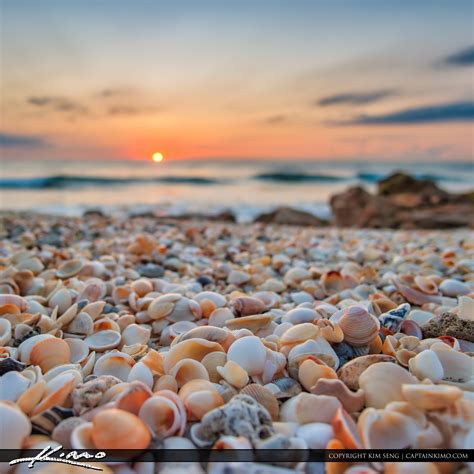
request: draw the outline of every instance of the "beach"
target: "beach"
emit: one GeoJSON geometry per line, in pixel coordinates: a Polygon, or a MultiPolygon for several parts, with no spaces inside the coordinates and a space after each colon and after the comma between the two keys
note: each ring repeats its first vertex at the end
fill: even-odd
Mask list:
{"type": "MultiPolygon", "coordinates": [[[[247,224],[143,215],[87,213],[80,217],[22,212],[2,212],[0,303],[1,313],[0,416],[11,423],[8,432],[2,431],[1,446],[13,449],[50,444],[75,449],[195,449],[200,448],[252,450],[253,463],[175,463],[95,464],[106,472],[148,473],[155,472],[263,472],[267,473],[322,472],[322,463],[306,462],[301,449],[468,449],[473,442],[474,244],[471,230],[402,230],[247,224]],[[258,458],[258,449],[280,449],[279,461],[258,458]]],[[[467,463],[370,463],[332,462],[325,465],[328,473],[395,472],[441,472],[467,472],[467,463]]]]}

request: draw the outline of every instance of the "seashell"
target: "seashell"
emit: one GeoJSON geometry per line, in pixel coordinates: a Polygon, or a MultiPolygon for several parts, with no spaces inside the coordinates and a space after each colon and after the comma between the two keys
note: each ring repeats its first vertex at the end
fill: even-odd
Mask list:
{"type": "Polygon", "coordinates": [[[67,332],[74,334],[83,335],[87,336],[93,333],[93,329],[94,325],[93,321],[90,315],[86,313],[82,312],[77,314],[67,327],[67,332]]]}
{"type": "Polygon", "coordinates": [[[80,424],[73,429],[70,436],[71,446],[74,449],[97,449],[92,439],[93,426],[93,422],[86,422],[81,424],[80,424]]]}
{"type": "Polygon", "coordinates": [[[56,379],[51,387],[46,386],[46,395],[34,409],[31,414],[32,417],[41,414],[47,410],[54,408],[62,407],[68,398],[75,386],[77,381],[75,375],[71,373],[64,373],[56,379]],[[56,389],[52,389],[53,385],[56,389]]]}
{"type": "MultiPolygon", "coordinates": [[[[114,321],[109,318],[101,318],[99,319],[94,321],[93,330],[94,333],[101,331],[108,330],[113,330],[117,332],[122,332],[126,327],[126,326],[122,328],[118,323],[114,321]]],[[[129,324],[133,324],[134,320],[133,318],[133,321],[129,324]]]]}
{"type": "Polygon", "coordinates": [[[244,328],[248,329],[253,332],[256,332],[260,330],[268,327],[273,320],[273,316],[268,313],[260,314],[248,316],[245,316],[228,320],[225,324],[228,329],[232,330],[236,330],[244,328]]]}
{"type": "Polygon", "coordinates": [[[122,381],[126,381],[135,362],[129,355],[117,351],[113,351],[105,354],[96,361],[93,371],[93,374],[99,376],[106,375],[110,375],[115,377],[122,381]]]}
{"type": "Polygon", "coordinates": [[[423,335],[422,331],[420,327],[415,321],[411,320],[403,320],[399,328],[399,332],[422,339],[423,335]]]}
{"type": "Polygon", "coordinates": [[[257,298],[249,297],[245,296],[236,298],[233,302],[233,306],[234,310],[238,316],[246,316],[255,315],[263,312],[266,308],[265,304],[261,300],[257,298]]]}
{"type": "Polygon", "coordinates": [[[345,310],[337,322],[344,334],[344,340],[348,343],[354,346],[361,346],[369,344],[377,337],[380,328],[380,324],[378,320],[364,309],[358,306],[351,306],[345,310]]]}
{"type": "Polygon", "coordinates": [[[84,262],[79,259],[75,259],[62,263],[58,268],[55,275],[59,278],[64,279],[72,278],[80,272],[84,266],[84,262]]]}
{"type": "Polygon", "coordinates": [[[233,270],[228,274],[227,279],[228,284],[238,285],[238,286],[242,285],[246,283],[250,280],[250,276],[247,272],[241,271],[233,270]]]}
{"type": "Polygon", "coordinates": [[[22,342],[19,346],[19,357],[22,363],[30,364],[30,354],[32,349],[34,345],[43,340],[48,339],[54,338],[54,336],[47,334],[39,334],[29,338],[22,342]]]}
{"type": "Polygon", "coordinates": [[[180,342],[173,346],[166,355],[164,361],[164,369],[166,373],[170,373],[171,369],[175,366],[177,362],[183,359],[187,359],[187,358],[196,360],[200,362],[204,356],[211,352],[224,352],[224,351],[221,345],[215,342],[208,341],[200,338],[194,338],[180,342]]]}
{"type": "Polygon", "coordinates": [[[0,400],[4,400],[9,401],[16,402],[21,395],[21,394],[25,392],[31,384],[31,380],[26,377],[20,373],[16,371],[9,371],[0,377],[0,400]]]}
{"type": "Polygon", "coordinates": [[[146,423],[152,433],[159,438],[164,438],[178,434],[181,424],[181,414],[179,411],[177,406],[168,398],[156,395],[147,399],[140,408],[139,415],[140,419],[146,423]]]}
{"type": "Polygon", "coordinates": [[[281,302],[281,298],[276,292],[272,291],[258,291],[260,292],[254,293],[253,298],[256,298],[263,302],[263,303],[266,307],[267,308],[273,308],[279,306],[280,302],[281,302]]]}
{"type": "Polygon", "coordinates": [[[123,330],[121,342],[125,345],[130,345],[138,343],[141,344],[147,344],[150,338],[151,334],[151,329],[142,325],[134,324],[130,324],[123,330]]]}
{"type": "Polygon", "coordinates": [[[0,376],[3,375],[8,372],[13,371],[22,371],[25,369],[26,365],[10,357],[0,359],[0,376]]]}
{"type": "Polygon", "coordinates": [[[201,363],[196,360],[192,359],[183,359],[176,363],[171,370],[170,375],[173,376],[177,383],[178,388],[180,388],[188,382],[195,379],[200,379],[209,380],[209,376],[205,366],[201,363]]]}
{"type": "Polygon", "coordinates": [[[302,281],[311,279],[312,275],[311,272],[303,268],[290,268],[286,273],[283,279],[285,284],[293,288],[298,288],[298,286],[302,281]]]}
{"type": "Polygon", "coordinates": [[[31,364],[40,366],[43,372],[46,372],[52,368],[69,362],[71,352],[69,346],[64,340],[56,338],[48,338],[35,343],[31,349],[29,359],[31,364]]]}
{"type": "Polygon", "coordinates": [[[403,384],[401,388],[402,394],[406,401],[410,403],[413,406],[425,410],[438,410],[443,409],[451,405],[463,397],[463,391],[456,387],[443,385],[428,385],[424,384],[410,385],[403,384]]]}
{"type": "Polygon", "coordinates": [[[331,368],[327,366],[322,363],[317,359],[305,359],[299,367],[298,375],[298,379],[302,385],[306,390],[311,391],[311,388],[316,384],[319,379],[333,379],[337,378],[336,372],[331,368]]]}
{"type": "Polygon", "coordinates": [[[227,360],[234,362],[247,372],[249,376],[262,374],[267,356],[266,348],[258,337],[254,336],[246,336],[236,340],[230,347],[227,353],[227,360]]]}
{"type": "Polygon", "coordinates": [[[267,388],[261,385],[255,384],[249,384],[240,390],[240,394],[246,395],[251,397],[255,399],[259,404],[266,408],[272,419],[273,420],[278,420],[279,416],[279,404],[277,399],[275,395],[267,388]]]}
{"type": "Polygon", "coordinates": [[[464,320],[473,321],[474,319],[474,299],[470,297],[466,296],[460,296],[458,302],[459,300],[458,309],[458,315],[460,319],[464,320]]]}
{"type": "Polygon", "coordinates": [[[304,439],[309,449],[325,449],[328,443],[333,437],[333,429],[331,425],[326,423],[309,423],[299,427],[296,432],[296,437],[304,439]]]}
{"type": "Polygon", "coordinates": [[[337,438],[343,445],[347,449],[362,449],[362,443],[359,436],[357,426],[353,419],[343,408],[339,408],[336,413],[332,421],[332,426],[335,438],[337,438]]]}
{"type": "Polygon", "coordinates": [[[111,330],[104,330],[92,334],[85,338],[84,341],[88,346],[91,350],[95,351],[100,352],[116,348],[120,344],[122,336],[119,332],[111,330]]]}
{"type": "Polygon", "coordinates": [[[194,392],[188,395],[184,403],[189,414],[188,419],[191,420],[201,420],[204,415],[224,404],[224,400],[220,394],[216,391],[203,390],[194,392]]]}
{"type": "Polygon", "coordinates": [[[69,357],[71,363],[76,364],[81,363],[86,360],[89,354],[89,346],[84,340],[72,338],[65,338],[64,341],[68,344],[70,351],[70,359],[69,357]]]}
{"type": "Polygon", "coordinates": [[[426,303],[430,303],[441,304],[442,302],[441,297],[436,295],[429,295],[404,285],[398,281],[394,280],[393,284],[394,284],[396,288],[403,296],[409,303],[420,306],[426,303]]]}
{"type": "Polygon", "coordinates": [[[155,350],[151,349],[141,360],[141,362],[147,365],[151,370],[154,375],[164,375],[164,360],[163,355],[155,350]]]}
{"type": "Polygon", "coordinates": [[[401,389],[403,384],[414,384],[418,382],[416,378],[407,371],[399,366],[389,362],[381,362],[368,366],[360,375],[359,382],[360,387],[365,391],[366,407],[383,408],[390,402],[395,401],[404,401],[401,389]]]}
{"type": "Polygon", "coordinates": [[[415,276],[414,281],[415,284],[420,291],[427,294],[437,294],[438,292],[438,287],[436,283],[429,277],[422,276],[418,275],[419,276],[415,276]]]}
{"type": "Polygon", "coordinates": [[[414,357],[413,357],[408,361],[409,371],[420,380],[429,379],[433,382],[437,382],[443,379],[444,375],[444,369],[436,353],[429,349],[428,349],[421,352],[414,357]]]}
{"type": "Polygon", "coordinates": [[[35,257],[30,257],[32,258],[27,258],[22,260],[16,265],[16,269],[19,270],[29,270],[34,273],[33,274],[37,275],[38,274],[44,270],[44,266],[40,259],[35,257]]]}
{"type": "Polygon", "coordinates": [[[79,417],[75,417],[73,416],[60,421],[58,425],[54,428],[51,435],[51,440],[55,441],[61,445],[65,449],[72,449],[71,440],[71,435],[75,428],[82,424],[86,423],[86,421],[79,417]]]}
{"type": "Polygon", "coordinates": [[[149,387],[140,381],[135,380],[123,385],[126,388],[122,389],[122,384],[117,384],[108,389],[105,393],[101,401],[101,405],[107,404],[109,400],[115,400],[115,408],[116,408],[138,415],[140,409],[144,402],[153,395],[149,387]],[[114,392],[119,392],[115,397],[114,392]]]}
{"type": "Polygon", "coordinates": [[[56,327],[61,328],[68,326],[71,323],[78,313],[78,305],[76,302],[75,304],[71,306],[58,318],[55,320],[56,327]]]}
{"type": "Polygon", "coordinates": [[[435,352],[443,368],[444,373],[443,380],[462,383],[470,380],[473,378],[474,370],[474,360],[466,354],[455,350],[443,342],[439,342],[432,345],[430,349],[435,352]]]}
{"type": "Polygon", "coordinates": [[[201,364],[205,367],[208,373],[209,379],[211,382],[218,383],[222,378],[217,369],[218,366],[224,366],[227,361],[227,355],[223,352],[212,352],[206,355],[205,355],[203,359],[201,360],[201,364]]]}
{"type": "Polygon", "coordinates": [[[315,322],[316,326],[320,328],[320,335],[330,343],[337,343],[342,342],[344,338],[344,334],[339,324],[335,322],[334,323],[328,320],[324,319],[320,319],[315,322]]]}
{"type": "Polygon", "coordinates": [[[320,333],[320,329],[315,325],[311,323],[303,323],[291,327],[283,333],[280,339],[281,345],[294,345],[302,343],[310,339],[316,339],[320,333]]]}
{"type": "Polygon", "coordinates": [[[50,308],[54,308],[57,306],[60,314],[62,314],[71,306],[72,302],[72,297],[70,293],[67,289],[60,289],[51,296],[49,300],[48,304],[50,308]]]}
{"type": "Polygon", "coordinates": [[[161,390],[169,390],[175,393],[179,392],[178,391],[178,385],[175,379],[175,378],[170,375],[162,375],[156,382],[153,388],[154,393],[155,392],[161,390]]]}
{"type": "Polygon", "coordinates": [[[97,278],[90,278],[86,283],[86,284],[78,296],[78,301],[85,299],[91,302],[95,302],[101,300],[105,297],[107,290],[105,283],[101,280],[97,278]]]}
{"type": "Polygon", "coordinates": [[[2,318],[1,320],[0,318],[0,346],[2,346],[7,345],[10,340],[12,336],[12,325],[10,321],[6,319],[2,318]]]}
{"type": "Polygon", "coordinates": [[[345,280],[341,273],[337,271],[330,271],[325,273],[321,277],[320,282],[323,289],[327,295],[331,295],[340,292],[346,288],[345,280]]]}
{"type": "Polygon", "coordinates": [[[298,381],[290,377],[281,377],[271,381],[270,383],[265,385],[277,398],[290,398],[302,392],[302,388],[298,381]]]}
{"type": "Polygon", "coordinates": [[[365,393],[361,388],[356,392],[352,392],[341,380],[337,379],[321,378],[311,387],[310,392],[316,395],[327,395],[336,397],[341,403],[343,407],[347,412],[352,413],[362,410],[365,404],[365,393]]]}
{"type": "Polygon", "coordinates": [[[293,309],[285,314],[282,319],[282,322],[288,322],[294,325],[297,325],[303,323],[308,323],[321,318],[321,316],[314,310],[310,308],[298,307],[293,309]]]}
{"type": "Polygon", "coordinates": [[[153,291],[153,285],[151,281],[146,278],[141,278],[131,283],[131,287],[134,292],[139,296],[142,297],[153,291]]]}
{"type": "Polygon", "coordinates": [[[153,374],[150,368],[142,362],[138,362],[132,367],[127,378],[128,382],[136,381],[140,381],[151,389],[153,386],[153,374]]]}
{"type": "Polygon", "coordinates": [[[427,311],[419,310],[420,309],[415,309],[411,311],[407,317],[406,320],[411,320],[415,322],[420,326],[421,326],[427,322],[435,316],[434,314],[427,311]]]}
{"type": "Polygon", "coordinates": [[[382,354],[373,354],[359,357],[348,362],[339,369],[337,373],[338,377],[346,384],[349,389],[356,391],[360,388],[359,383],[359,377],[366,369],[374,364],[385,363],[396,363],[396,359],[394,357],[382,354]]]}
{"type": "Polygon", "coordinates": [[[289,365],[298,364],[303,359],[309,356],[313,356],[321,360],[336,371],[339,365],[339,359],[336,353],[328,342],[322,337],[316,337],[315,339],[311,339],[301,344],[295,346],[289,351],[288,357],[289,365]]]}
{"type": "Polygon", "coordinates": [[[126,411],[113,408],[101,411],[93,418],[91,438],[96,449],[143,449],[147,448],[151,440],[150,432],[144,422],[138,417],[126,411]]]}
{"type": "MultiPolygon", "coordinates": [[[[18,307],[19,312],[23,312],[27,310],[28,306],[27,300],[23,297],[18,295],[0,294],[0,306],[5,305],[10,305],[18,307]]],[[[6,311],[6,307],[1,314],[5,314],[11,311],[10,306],[6,311]]]]}
{"type": "Polygon", "coordinates": [[[201,326],[199,327],[195,327],[183,333],[178,337],[174,340],[173,345],[182,341],[197,338],[204,339],[208,341],[215,342],[219,343],[224,349],[227,349],[231,343],[235,341],[235,336],[229,331],[225,329],[216,327],[208,326],[201,326]]]}
{"type": "Polygon", "coordinates": [[[0,430],[0,446],[4,449],[11,449],[20,450],[26,437],[30,435],[32,429],[30,420],[25,415],[13,402],[0,400],[0,418],[2,422],[3,429],[0,430]],[[8,430],[4,428],[8,426],[8,430]]]}
{"type": "Polygon", "coordinates": [[[154,320],[165,318],[170,321],[175,322],[187,320],[192,321],[201,317],[201,309],[198,303],[183,296],[177,293],[170,293],[159,297],[152,301],[148,308],[148,315],[154,320]]]}
{"type": "Polygon", "coordinates": [[[440,292],[445,296],[456,297],[466,295],[470,293],[471,291],[468,285],[458,280],[450,279],[442,281],[439,287],[440,292]]]}
{"type": "Polygon", "coordinates": [[[226,299],[221,294],[209,291],[205,291],[197,294],[193,299],[198,302],[201,308],[202,313],[203,317],[208,318],[215,309],[223,307],[226,303],[226,299]]]}
{"type": "Polygon", "coordinates": [[[194,392],[201,391],[218,391],[215,385],[209,381],[202,379],[195,379],[188,382],[179,390],[179,397],[182,401],[186,401],[187,397],[194,392]]]}
{"type": "Polygon", "coordinates": [[[228,383],[237,388],[243,388],[249,382],[249,377],[246,371],[239,365],[229,359],[224,366],[218,366],[216,369],[217,371],[228,383]]]}
{"type": "Polygon", "coordinates": [[[88,304],[82,309],[82,312],[89,314],[93,320],[94,321],[98,319],[99,317],[103,312],[105,305],[105,301],[96,301],[88,304]]]}
{"type": "Polygon", "coordinates": [[[315,395],[303,392],[284,402],[280,408],[280,420],[288,422],[296,422],[302,425],[314,422],[327,423],[331,422],[338,408],[341,407],[341,403],[335,397],[322,395],[315,395]]]}
{"type": "Polygon", "coordinates": [[[212,312],[209,317],[209,325],[217,327],[224,327],[227,321],[235,318],[233,312],[228,308],[218,308],[212,312]]]}

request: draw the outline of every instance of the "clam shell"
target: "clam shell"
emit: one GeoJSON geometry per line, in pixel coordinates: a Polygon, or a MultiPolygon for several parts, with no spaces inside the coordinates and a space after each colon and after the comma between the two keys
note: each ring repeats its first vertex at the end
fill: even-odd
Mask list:
{"type": "Polygon", "coordinates": [[[127,378],[128,382],[136,381],[140,381],[151,389],[153,388],[153,374],[151,370],[147,365],[142,362],[138,362],[132,367],[127,378]]]}
{"type": "Polygon", "coordinates": [[[270,415],[273,420],[278,420],[279,416],[279,404],[277,399],[273,393],[267,388],[261,385],[255,384],[249,384],[240,390],[240,394],[248,395],[254,399],[260,404],[266,408],[270,415]]]}
{"type": "Polygon", "coordinates": [[[125,345],[130,345],[138,343],[141,344],[147,344],[150,338],[151,334],[151,329],[142,325],[134,324],[130,324],[123,330],[122,334],[122,338],[121,342],[125,345]]]}
{"type": "Polygon", "coordinates": [[[84,341],[90,349],[94,351],[101,352],[112,349],[116,348],[120,344],[122,335],[119,332],[111,330],[104,330],[92,334],[84,339],[84,341]]]}
{"type": "Polygon", "coordinates": [[[299,344],[308,340],[309,339],[315,339],[319,334],[320,330],[316,325],[309,323],[303,323],[291,327],[281,335],[280,342],[283,345],[292,345],[299,344]]]}
{"type": "Polygon", "coordinates": [[[41,334],[36,336],[31,337],[22,342],[19,347],[19,357],[22,362],[29,364],[30,362],[30,357],[31,351],[34,345],[41,341],[54,338],[55,337],[49,334],[41,334]]]}
{"type": "Polygon", "coordinates": [[[228,320],[225,324],[228,329],[235,330],[245,328],[253,332],[256,332],[267,327],[272,321],[274,317],[270,314],[256,314],[258,315],[245,316],[228,320]]]}
{"type": "Polygon", "coordinates": [[[78,274],[82,269],[84,265],[83,261],[79,259],[74,259],[63,263],[58,268],[56,272],[56,277],[63,279],[71,278],[78,274]]]}
{"type": "MultiPolygon", "coordinates": [[[[117,395],[115,406],[119,409],[127,411],[136,415],[138,415],[143,403],[152,396],[152,393],[148,386],[139,381],[133,381],[126,384],[126,388],[117,395]]],[[[121,384],[117,384],[112,387],[105,393],[101,403],[105,404],[114,389],[118,391],[121,384]]]]}
{"type": "Polygon", "coordinates": [[[321,316],[314,310],[310,308],[298,307],[292,310],[291,310],[284,315],[281,322],[289,322],[294,325],[297,325],[303,323],[308,323],[321,318],[321,316]]]}
{"type": "Polygon", "coordinates": [[[439,289],[444,296],[449,296],[454,297],[466,295],[470,293],[471,291],[468,285],[458,280],[451,279],[443,280],[439,287],[439,289]]]}
{"type": "Polygon", "coordinates": [[[266,348],[258,337],[254,336],[246,336],[236,340],[230,347],[227,353],[227,360],[234,362],[244,369],[248,374],[249,376],[262,374],[267,356],[266,348]]]}
{"type": "Polygon", "coordinates": [[[176,381],[179,389],[188,382],[195,379],[200,379],[209,380],[209,376],[205,366],[200,362],[196,360],[192,359],[181,359],[171,370],[170,375],[174,377],[176,381]]]}
{"type": "Polygon", "coordinates": [[[280,420],[287,422],[296,422],[302,425],[308,423],[317,422],[330,424],[337,410],[342,405],[335,397],[322,395],[315,395],[303,392],[298,395],[284,402],[280,409],[280,420]]]}
{"type": "Polygon", "coordinates": [[[135,362],[129,355],[116,351],[112,351],[99,358],[96,362],[93,370],[93,374],[98,376],[105,375],[111,375],[123,381],[126,381],[135,362]]]}
{"type": "Polygon", "coordinates": [[[113,408],[101,411],[93,418],[91,436],[94,446],[98,449],[108,450],[109,449],[143,449],[147,448],[151,440],[151,435],[145,423],[138,417],[126,411],[113,408]]]}
{"type": "Polygon", "coordinates": [[[438,291],[438,287],[435,281],[434,281],[429,277],[422,276],[418,275],[419,276],[415,276],[414,281],[419,290],[427,294],[436,294],[438,291]]]}
{"type": "Polygon", "coordinates": [[[212,352],[204,356],[204,357],[201,361],[202,365],[206,368],[211,382],[218,383],[222,378],[217,369],[218,366],[224,366],[227,361],[227,355],[222,352],[212,352]]]}
{"type": "Polygon", "coordinates": [[[21,395],[23,393],[27,390],[30,385],[32,385],[31,380],[26,377],[20,373],[15,371],[9,371],[0,377],[0,400],[16,402],[21,395]]]}
{"type": "Polygon", "coordinates": [[[30,421],[20,409],[12,402],[0,400],[0,417],[3,427],[8,427],[8,429],[0,429],[0,446],[4,449],[20,449],[25,438],[30,435],[32,427],[30,421]]]}
{"type": "Polygon", "coordinates": [[[88,336],[93,333],[93,329],[94,325],[93,321],[90,315],[84,312],[81,312],[74,317],[67,327],[67,332],[69,333],[88,336]]]}
{"type": "Polygon", "coordinates": [[[64,340],[56,338],[49,338],[40,341],[33,345],[29,357],[31,364],[40,366],[43,372],[46,372],[52,368],[69,362],[71,353],[69,346],[64,340]]]}
{"type": "Polygon", "coordinates": [[[238,316],[246,316],[255,315],[261,313],[266,310],[266,305],[259,299],[251,297],[237,297],[233,302],[233,307],[235,311],[238,316]]]}
{"type": "Polygon", "coordinates": [[[139,417],[146,423],[153,434],[159,438],[164,438],[178,434],[181,424],[181,415],[176,405],[169,399],[162,396],[157,396],[155,395],[145,401],[141,407],[139,413],[139,417]]]}
{"type": "Polygon", "coordinates": [[[388,362],[381,362],[371,365],[362,372],[359,378],[359,386],[365,391],[366,407],[383,408],[390,402],[395,401],[404,401],[401,389],[403,384],[415,384],[419,381],[406,370],[395,364],[388,362]]]}
{"type": "Polygon", "coordinates": [[[72,304],[72,297],[70,292],[66,289],[60,289],[51,296],[48,303],[49,307],[52,308],[58,307],[59,314],[63,314],[72,304]]]}
{"type": "Polygon", "coordinates": [[[368,344],[376,338],[381,325],[378,320],[364,309],[358,306],[352,306],[347,308],[337,321],[344,335],[344,340],[354,346],[363,346],[368,344]]]}
{"type": "Polygon", "coordinates": [[[410,372],[415,375],[418,379],[423,380],[427,378],[434,382],[442,380],[444,376],[444,369],[436,353],[429,349],[427,349],[412,357],[408,362],[410,372]]]}
{"type": "Polygon", "coordinates": [[[466,354],[455,350],[443,342],[439,342],[432,345],[430,349],[435,352],[443,368],[444,374],[442,379],[461,383],[474,379],[474,360],[466,354]]]}
{"type": "Polygon", "coordinates": [[[70,362],[74,364],[81,363],[86,360],[89,354],[89,346],[84,340],[72,338],[65,338],[64,341],[68,344],[70,351],[70,362]]]}
{"type": "Polygon", "coordinates": [[[0,346],[2,346],[7,345],[10,340],[12,336],[12,325],[10,321],[6,319],[2,318],[1,320],[0,318],[0,346]]]}
{"type": "Polygon", "coordinates": [[[219,374],[230,384],[235,387],[239,389],[243,387],[248,383],[249,379],[248,373],[240,365],[230,360],[226,362],[225,366],[218,366],[216,369],[219,374]]]}
{"type": "Polygon", "coordinates": [[[334,350],[328,342],[322,337],[316,337],[315,339],[311,339],[301,344],[295,346],[289,351],[288,358],[289,365],[297,363],[306,357],[313,356],[321,360],[335,370],[339,367],[339,358],[334,350]]]}
{"type": "Polygon", "coordinates": [[[235,317],[231,310],[228,308],[218,308],[211,313],[209,317],[209,325],[217,327],[224,327],[227,321],[234,319],[235,317]]]}

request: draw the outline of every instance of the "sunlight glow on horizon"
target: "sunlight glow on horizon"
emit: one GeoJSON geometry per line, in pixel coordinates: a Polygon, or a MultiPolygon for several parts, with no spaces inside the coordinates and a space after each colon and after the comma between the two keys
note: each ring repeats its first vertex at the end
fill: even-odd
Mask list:
{"type": "Polygon", "coordinates": [[[164,158],[163,154],[159,152],[154,152],[152,156],[152,160],[157,163],[163,162],[164,158]]]}

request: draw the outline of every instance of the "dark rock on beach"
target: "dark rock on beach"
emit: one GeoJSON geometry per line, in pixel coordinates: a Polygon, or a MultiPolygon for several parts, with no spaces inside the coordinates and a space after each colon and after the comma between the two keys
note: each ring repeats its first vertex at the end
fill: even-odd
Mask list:
{"type": "Polygon", "coordinates": [[[434,338],[442,336],[451,336],[455,338],[471,342],[474,342],[474,321],[459,318],[456,314],[446,312],[429,320],[428,322],[421,326],[424,338],[434,338]]]}
{"type": "Polygon", "coordinates": [[[324,226],[328,225],[328,222],[313,215],[313,214],[303,211],[287,207],[279,207],[270,212],[261,214],[255,218],[254,223],[290,225],[307,226],[324,226]]]}

